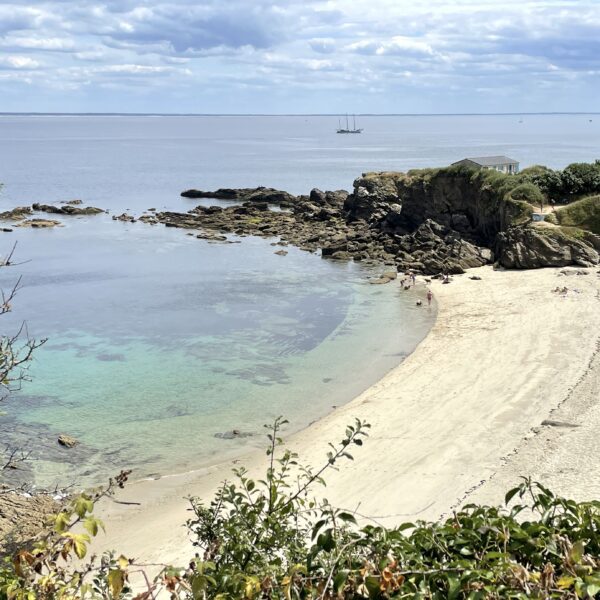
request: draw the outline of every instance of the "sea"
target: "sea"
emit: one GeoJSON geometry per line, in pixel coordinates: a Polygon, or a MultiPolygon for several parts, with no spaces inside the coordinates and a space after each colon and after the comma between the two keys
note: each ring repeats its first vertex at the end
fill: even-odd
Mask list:
{"type": "Polygon", "coordinates": [[[53,204],[76,199],[110,212],[99,216],[59,217],[63,226],[45,230],[18,229],[0,234],[0,254],[5,257],[15,245],[12,267],[0,269],[0,283],[5,292],[20,279],[21,284],[10,313],[0,317],[4,336],[14,334],[24,323],[24,335],[47,340],[35,353],[22,385],[3,402],[0,430],[5,446],[31,452],[22,475],[38,486],[93,485],[124,469],[133,469],[133,479],[154,478],[207,466],[264,445],[264,426],[282,414],[289,422],[284,433],[299,431],[368,388],[403,360],[425,336],[435,320],[435,307],[416,306],[419,291],[403,291],[398,284],[370,285],[367,280],[381,269],[334,261],[289,246],[287,256],[275,255],[277,239],[229,236],[230,243],[213,243],[187,235],[185,230],[114,221],[110,216],[126,212],[138,216],[149,208],[185,211],[200,203],[225,205],[225,201],[185,199],[179,193],[187,188],[252,187],[263,185],[306,195],[312,188],[349,190],[360,173],[447,165],[468,156],[507,155],[525,165],[542,164],[559,169],[572,162],[600,159],[600,115],[564,114],[558,115],[358,116],[361,135],[336,135],[338,117],[326,116],[0,115],[0,211],[37,202],[53,204]],[[56,444],[60,433],[76,437],[80,444],[69,450],[56,444]]]}

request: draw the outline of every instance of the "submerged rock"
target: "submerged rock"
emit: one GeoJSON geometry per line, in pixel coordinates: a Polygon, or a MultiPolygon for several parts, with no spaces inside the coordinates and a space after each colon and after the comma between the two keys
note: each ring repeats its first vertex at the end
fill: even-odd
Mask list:
{"type": "Polygon", "coordinates": [[[67,448],[72,448],[79,444],[79,441],[75,438],[65,434],[60,434],[57,440],[59,444],[67,448]]]}
{"type": "Polygon", "coordinates": [[[234,430],[223,432],[213,434],[215,438],[222,439],[227,439],[246,438],[254,436],[256,434],[249,432],[244,432],[237,429],[232,429],[234,430]]]}
{"type": "Polygon", "coordinates": [[[33,218],[19,222],[20,223],[15,224],[15,227],[20,227],[43,228],[49,228],[59,226],[63,226],[60,221],[44,219],[33,218]]]}

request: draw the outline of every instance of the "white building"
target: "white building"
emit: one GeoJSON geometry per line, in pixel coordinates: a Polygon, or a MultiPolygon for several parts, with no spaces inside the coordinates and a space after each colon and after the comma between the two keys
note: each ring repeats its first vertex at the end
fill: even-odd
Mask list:
{"type": "Polygon", "coordinates": [[[452,166],[463,166],[486,169],[490,169],[509,174],[515,174],[519,172],[519,162],[505,156],[490,156],[488,157],[480,157],[466,158],[452,164],[452,166]]]}

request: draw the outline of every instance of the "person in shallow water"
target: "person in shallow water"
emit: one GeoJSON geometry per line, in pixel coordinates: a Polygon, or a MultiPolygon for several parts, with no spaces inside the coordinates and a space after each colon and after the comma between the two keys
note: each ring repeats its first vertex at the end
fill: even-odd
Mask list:
{"type": "Polygon", "coordinates": [[[427,298],[429,307],[430,306],[432,301],[433,295],[430,289],[429,291],[428,289],[427,294],[427,298]]]}

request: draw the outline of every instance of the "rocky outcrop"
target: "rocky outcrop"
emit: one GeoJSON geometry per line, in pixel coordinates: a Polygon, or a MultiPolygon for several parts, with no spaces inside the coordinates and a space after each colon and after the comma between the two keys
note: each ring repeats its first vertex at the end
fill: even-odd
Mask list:
{"type": "Polygon", "coordinates": [[[428,274],[443,273],[456,274],[463,273],[465,269],[479,267],[491,262],[492,254],[489,249],[480,247],[462,238],[459,233],[432,220],[428,219],[413,233],[400,238],[400,253],[401,259],[398,264],[402,270],[417,270],[428,274]]]}
{"type": "MultiPolygon", "coordinates": [[[[198,230],[281,238],[280,244],[291,243],[305,250],[320,251],[323,258],[342,260],[367,260],[386,263],[402,270],[414,270],[425,274],[456,273],[496,261],[505,267],[518,268],[598,264],[600,247],[600,237],[588,232],[574,233],[536,230],[531,223],[534,209],[529,203],[511,194],[518,182],[516,178],[489,171],[477,171],[461,168],[415,170],[407,173],[366,173],[354,182],[353,192],[312,190],[308,196],[294,196],[271,188],[239,189],[222,189],[212,192],[189,190],[181,195],[194,198],[216,198],[236,201],[238,205],[225,208],[198,206],[187,213],[163,212],[147,218],[147,222],[198,230]],[[270,211],[272,203],[289,210],[270,211]]],[[[197,237],[209,237],[204,232],[197,237]]]]}
{"type": "Polygon", "coordinates": [[[31,219],[28,219],[15,224],[14,227],[45,228],[50,228],[58,226],[62,226],[62,223],[59,221],[47,219],[40,219],[35,218],[31,219]]]}
{"type": "Polygon", "coordinates": [[[399,257],[398,266],[430,273],[438,271],[454,273],[495,260],[506,267],[519,268],[597,264],[600,237],[585,231],[577,230],[577,234],[567,234],[552,230],[537,230],[531,226],[533,207],[525,201],[514,199],[510,191],[516,180],[498,173],[449,168],[398,173],[366,173],[354,182],[354,192],[347,199],[344,206],[345,216],[349,222],[364,221],[373,229],[394,239],[393,252],[399,257]]]}
{"type": "Polygon", "coordinates": [[[50,213],[50,214],[73,215],[93,215],[105,212],[104,210],[96,207],[80,207],[70,204],[66,204],[62,206],[58,206],[36,203],[31,206],[34,211],[50,213]]]}
{"type": "Polygon", "coordinates": [[[592,247],[593,240],[584,235],[579,239],[570,235],[559,228],[527,226],[528,227],[514,227],[505,232],[501,232],[497,237],[496,248],[496,256],[499,264],[506,268],[527,269],[545,267],[558,267],[572,265],[587,267],[597,265],[600,261],[599,249],[592,247]]]}
{"type": "Polygon", "coordinates": [[[451,170],[439,169],[415,171],[406,173],[368,173],[354,181],[354,193],[349,196],[345,204],[346,215],[349,220],[365,219],[370,225],[386,231],[391,231],[402,234],[415,231],[424,221],[432,220],[460,234],[478,245],[490,246],[497,234],[511,225],[528,222],[534,209],[526,203],[505,199],[501,191],[490,185],[485,177],[479,178],[469,171],[456,173],[451,170]]]}
{"type": "Polygon", "coordinates": [[[0,220],[20,220],[29,215],[32,214],[32,209],[28,206],[20,206],[22,207],[17,207],[11,210],[0,213],[0,220]]]}
{"type": "Polygon", "coordinates": [[[280,205],[281,206],[290,206],[295,202],[295,197],[287,192],[261,186],[256,188],[221,188],[215,191],[205,191],[193,189],[187,190],[181,193],[181,197],[192,198],[207,198],[229,200],[240,202],[260,202],[280,205]]]}
{"type": "Polygon", "coordinates": [[[136,221],[135,217],[131,215],[126,213],[122,213],[121,215],[114,215],[112,216],[112,220],[125,222],[129,222],[133,223],[136,221]]]}
{"type": "Polygon", "coordinates": [[[5,492],[0,495],[0,555],[5,556],[10,555],[17,550],[21,550],[25,547],[29,547],[37,536],[47,530],[47,521],[50,516],[59,512],[62,504],[49,494],[37,494],[10,492],[5,492]]]}

